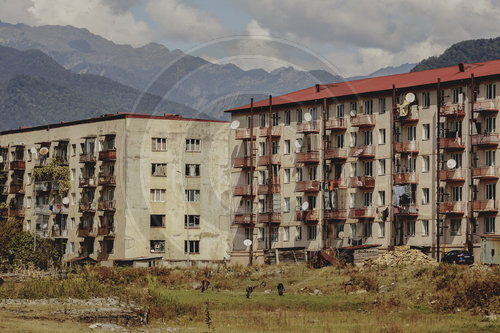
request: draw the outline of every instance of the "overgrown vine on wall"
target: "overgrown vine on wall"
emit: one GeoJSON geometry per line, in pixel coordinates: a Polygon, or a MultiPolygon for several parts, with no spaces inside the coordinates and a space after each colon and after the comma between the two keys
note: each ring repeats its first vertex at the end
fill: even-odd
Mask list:
{"type": "Polygon", "coordinates": [[[36,182],[45,181],[58,184],[59,188],[58,193],[60,196],[64,196],[71,188],[70,175],[70,171],[69,166],[60,165],[55,158],[51,158],[48,164],[44,166],[39,168],[35,168],[33,172],[33,176],[36,182]]]}

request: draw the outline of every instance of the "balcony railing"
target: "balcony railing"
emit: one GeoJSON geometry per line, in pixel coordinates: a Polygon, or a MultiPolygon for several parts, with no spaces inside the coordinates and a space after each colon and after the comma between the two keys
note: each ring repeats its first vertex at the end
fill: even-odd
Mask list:
{"type": "Polygon", "coordinates": [[[10,189],[9,193],[14,194],[24,194],[25,190],[24,192],[23,184],[22,183],[18,184],[20,183],[16,184],[12,184],[10,185],[10,189]]]}
{"type": "Polygon", "coordinates": [[[80,162],[83,163],[94,163],[96,162],[96,158],[95,153],[84,153],[80,155],[80,162]]]}
{"type": "Polygon", "coordinates": [[[319,181],[302,181],[296,183],[295,192],[315,192],[319,191],[319,187],[320,183],[319,181]]]}
{"type": "Polygon", "coordinates": [[[373,158],[375,157],[376,147],[372,145],[365,145],[367,146],[353,147],[351,148],[350,155],[351,157],[366,158],[373,158]]]}
{"type": "MultiPolygon", "coordinates": [[[[235,160],[234,167],[237,168],[249,168],[251,165],[251,161],[250,157],[244,157],[242,158],[236,158],[235,160]]],[[[254,168],[256,166],[255,161],[255,157],[252,164],[254,168]]]]}
{"type": "MultiPolygon", "coordinates": [[[[261,223],[268,223],[269,221],[269,213],[259,213],[258,216],[258,222],[261,223]]],[[[273,212],[271,214],[271,223],[275,224],[276,223],[281,223],[281,213],[277,213],[273,212]]]]}
{"type": "Polygon", "coordinates": [[[318,120],[314,120],[312,121],[305,122],[298,124],[297,125],[297,133],[319,133],[320,128],[320,124],[318,120]]]}
{"type": "Polygon", "coordinates": [[[50,205],[46,204],[38,204],[34,207],[35,210],[35,214],[48,215],[50,215],[52,212],[50,208],[50,205]]]}
{"type": "Polygon", "coordinates": [[[325,159],[340,160],[344,160],[348,158],[347,148],[334,148],[330,149],[327,149],[325,152],[325,159]]]}
{"type": "Polygon", "coordinates": [[[333,185],[334,188],[346,188],[348,185],[348,179],[346,178],[335,178],[337,179],[328,180],[329,184],[333,185]]]}
{"type": "Polygon", "coordinates": [[[440,181],[453,182],[461,182],[465,181],[466,175],[466,169],[460,168],[456,169],[450,170],[440,170],[439,173],[439,179],[440,181]]]}
{"type": "MultiPolygon", "coordinates": [[[[281,126],[272,126],[271,135],[273,137],[280,137],[281,135],[281,126]]],[[[262,127],[259,129],[259,133],[261,137],[265,137],[269,136],[269,127],[262,127]]]]}
{"type": "Polygon", "coordinates": [[[114,227],[110,226],[101,226],[103,227],[99,227],[98,230],[97,235],[100,236],[114,236],[114,227]]]}
{"type": "Polygon", "coordinates": [[[24,208],[12,208],[11,207],[9,216],[14,217],[24,217],[25,215],[25,213],[24,208]]]}
{"type": "MultiPolygon", "coordinates": [[[[237,128],[235,134],[235,139],[239,140],[250,139],[251,139],[251,135],[252,133],[250,128],[237,128]]],[[[256,137],[256,131],[254,128],[253,135],[254,140],[256,137]]]]}
{"type": "Polygon", "coordinates": [[[460,215],[464,214],[465,210],[465,206],[466,206],[464,202],[441,202],[443,203],[439,203],[439,209],[441,214],[451,214],[460,215]]]}
{"type": "Polygon", "coordinates": [[[394,150],[396,153],[417,154],[419,151],[419,143],[416,141],[412,141],[408,142],[403,142],[395,143],[394,146],[394,150]]]}
{"type": "Polygon", "coordinates": [[[256,219],[256,218],[255,214],[245,213],[247,214],[236,214],[234,217],[234,224],[250,224],[251,220],[251,216],[253,216],[253,222],[255,225],[256,219]]]}
{"type": "Polygon", "coordinates": [[[51,233],[51,237],[58,238],[67,238],[68,236],[68,230],[66,229],[60,229],[58,225],[54,225],[52,228],[51,233]]]}
{"type": "Polygon", "coordinates": [[[305,211],[301,210],[296,212],[296,220],[299,221],[307,222],[311,223],[317,223],[319,220],[319,212],[316,210],[307,210],[305,211]]]}
{"type": "Polygon", "coordinates": [[[480,101],[474,102],[473,111],[476,112],[488,113],[491,112],[498,112],[499,109],[497,103],[496,105],[494,100],[482,100],[484,101],[480,101]]]}
{"type": "Polygon", "coordinates": [[[99,160],[104,161],[112,161],[116,160],[116,149],[108,149],[110,150],[100,151],[99,154],[99,160]]]}
{"type": "MultiPolygon", "coordinates": [[[[266,183],[266,185],[259,185],[258,188],[258,194],[260,195],[264,195],[269,194],[269,187],[266,183]]],[[[271,190],[273,194],[276,193],[280,193],[280,184],[272,184],[271,186],[271,190]]]]}
{"type": "Polygon", "coordinates": [[[465,149],[465,143],[461,140],[463,139],[459,137],[457,138],[439,138],[440,148],[445,149],[456,150],[460,150],[465,149]]]}
{"type": "Polygon", "coordinates": [[[408,205],[397,207],[395,207],[395,209],[394,213],[399,216],[412,217],[418,217],[419,207],[413,204],[412,205],[408,205]]]}
{"type": "Polygon", "coordinates": [[[350,209],[351,214],[351,218],[358,219],[374,219],[376,215],[376,211],[375,207],[366,207],[362,208],[354,208],[350,209]]]}
{"type": "Polygon", "coordinates": [[[296,154],[296,163],[319,163],[319,151],[312,151],[308,152],[300,152],[296,154]]]}
{"type": "Polygon", "coordinates": [[[56,162],[60,165],[68,165],[69,163],[69,161],[67,157],[57,156],[55,158],[56,162]]]}
{"type": "Polygon", "coordinates": [[[461,117],[465,116],[465,109],[463,104],[447,104],[441,107],[440,115],[446,117],[461,117]]]}
{"type": "Polygon", "coordinates": [[[84,178],[86,177],[81,177],[79,180],[79,187],[82,188],[92,187],[96,187],[97,185],[95,177],[90,177],[84,178]]]}
{"type": "Polygon", "coordinates": [[[24,170],[26,166],[26,162],[24,161],[19,160],[17,161],[12,161],[10,164],[10,169],[15,170],[24,170]]]}
{"type": "MultiPolygon", "coordinates": [[[[251,187],[250,185],[247,185],[243,186],[238,186],[234,188],[234,196],[247,196],[251,195],[251,187]]],[[[253,194],[255,195],[255,190],[253,194]]]]}
{"type": "Polygon", "coordinates": [[[475,201],[471,201],[471,207],[472,211],[482,213],[493,212],[497,212],[498,210],[498,204],[496,200],[473,200],[475,201]]]}
{"type": "Polygon", "coordinates": [[[95,204],[92,202],[80,202],[79,205],[79,212],[86,213],[90,213],[95,212],[95,204]]]}
{"type": "Polygon", "coordinates": [[[351,177],[350,182],[350,187],[355,188],[371,188],[375,187],[375,178],[373,177],[363,176],[360,176],[356,177],[351,177]]]}
{"type": "Polygon", "coordinates": [[[346,130],[347,128],[345,118],[332,118],[334,119],[329,119],[327,120],[325,125],[327,130],[346,130]]]}
{"type": "MultiPolygon", "coordinates": [[[[281,156],[276,154],[271,156],[271,163],[274,165],[280,165],[281,163],[281,156]]],[[[263,166],[268,165],[269,157],[267,156],[260,156],[258,161],[258,165],[261,166],[263,166]]]]}
{"type": "Polygon", "coordinates": [[[9,186],[5,185],[0,185],[0,195],[5,195],[9,194],[9,188],[10,190],[9,186]]]}
{"type": "Polygon", "coordinates": [[[347,209],[335,209],[331,210],[325,210],[324,213],[324,218],[327,220],[345,220],[347,217],[347,209]]]}
{"type": "Polygon", "coordinates": [[[69,212],[69,208],[66,206],[62,204],[56,204],[52,206],[52,212],[55,214],[68,214],[69,212]]]}
{"type": "Polygon", "coordinates": [[[43,167],[48,165],[49,161],[49,159],[44,157],[45,158],[41,158],[35,161],[35,167],[43,167]]]}
{"type": "Polygon", "coordinates": [[[35,184],[35,191],[48,191],[50,187],[50,183],[48,182],[38,182],[36,183],[35,184]]]}
{"type": "Polygon", "coordinates": [[[78,237],[86,237],[90,236],[90,228],[88,227],[79,227],[78,232],[78,237]]]}
{"type": "Polygon", "coordinates": [[[394,185],[411,184],[418,184],[418,180],[419,178],[417,173],[413,172],[406,172],[402,173],[398,173],[394,174],[394,185]]]}
{"type": "Polygon", "coordinates": [[[471,137],[472,145],[480,147],[493,147],[498,146],[499,142],[499,135],[495,133],[486,133],[488,134],[476,135],[472,135],[471,137]]]}
{"type": "Polygon", "coordinates": [[[116,204],[115,200],[107,200],[105,201],[99,201],[98,204],[98,209],[104,211],[115,211],[116,209],[116,204]]]}
{"type": "Polygon", "coordinates": [[[472,177],[476,179],[498,179],[498,173],[497,175],[498,169],[494,166],[482,166],[484,167],[480,167],[472,168],[472,177]]]}
{"type": "Polygon", "coordinates": [[[99,176],[98,179],[98,184],[102,186],[116,186],[116,180],[115,176],[99,176]]]}
{"type": "Polygon", "coordinates": [[[375,121],[375,116],[373,115],[356,115],[358,116],[351,117],[351,125],[355,127],[368,127],[375,126],[376,122],[375,121]]]}
{"type": "Polygon", "coordinates": [[[418,122],[419,118],[418,106],[414,105],[416,106],[412,106],[409,112],[406,116],[401,116],[398,114],[395,115],[394,120],[399,122],[404,123],[418,122]]]}

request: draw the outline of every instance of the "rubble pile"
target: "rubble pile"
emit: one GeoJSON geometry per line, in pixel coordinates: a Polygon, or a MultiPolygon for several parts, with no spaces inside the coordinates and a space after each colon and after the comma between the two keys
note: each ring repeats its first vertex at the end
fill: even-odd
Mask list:
{"type": "Polygon", "coordinates": [[[403,265],[433,265],[437,264],[434,259],[426,255],[422,252],[418,250],[414,249],[409,249],[411,248],[403,246],[401,247],[396,247],[394,251],[389,251],[381,255],[375,259],[369,259],[365,260],[364,264],[369,266],[372,265],[384,265],[392,267],[403,265]]]}

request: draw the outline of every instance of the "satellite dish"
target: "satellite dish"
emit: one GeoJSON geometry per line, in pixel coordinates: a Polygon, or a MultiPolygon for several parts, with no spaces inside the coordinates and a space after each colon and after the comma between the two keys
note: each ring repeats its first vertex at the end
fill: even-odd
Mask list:
{"type": "Polygon", "coordinates": [[[64,197],[62,200],[62,202],[64,205],[68,205],[70,201],[68,197],[64,197]]]}
{"type": "Polygon", "coordinates": [[[355,110],[351,110],[350,112],[350,116],[353,117],[357,116],[356,115],[356,111],[355,110]]]}
{"type": "Polygon", "coordinates": [[[230,128],[234,130],[238,128],[239,128],[240,124],[241,123],[237,120],[235,120],[231,123],[230,128]]]}
{"type": "Polygon", "coordinates": [[[303,211],[306,211],[309,207],[309,201],[308,203],[307,201],[303,203],[301,207],[303,211]]]}
{"type": "Polygon", "coordinates": [[[31,147],[33,148],[30,148],[30,152],[33,154],[36,154],[37,153],[37,149],[35,147],[31,147]]]}
{"type": "Polygon", "coordinates": [[[340,238],[344,238],[344,232],[339,232],[338,237],[340,238]]]}
{"type": "Polygon", "coordinates": [[[456,160],[452,159],[449,159],[447,162],[447,166],[449,169],[453,169],[455,168],[457,164],[456,160]]]}
{"type": "Polygon", "coordinates": [[[297,139],[295,142],[295,146],[298,148],[301,148],[302,146],[302,141],[297,139]]]}
{"type": "Polygon", "coordinates": [[[304,119],[307,121],[311,121],[312,119],[312,117],[310,113],[308,112],[304,114],[304,119]]]}
{"type": "Polygon", "coordinates": [[[4,163],[2,162],[4,161],[2,156],[0,156],[0,163],[4,163]]]}
{"type": "Polygon", "coordinates": [[[244,246],[250,246],[252,245],[252,241],[249,239],[245,239],[243,242],[244,246]]]}
{"type": "Polygon", "coordinates": [[[405,96],[405,100],[410,103],[413,103],[415,100],[415,94],[410,92],[411,93],[407,93],[405,96]]]}
{"type": "Polygon", "coordinates": [[[49,152],[48,148],[44,147],[43,146],[40,150],[40,154],[43,155],[49,154],[47,153],[49,152]]]}

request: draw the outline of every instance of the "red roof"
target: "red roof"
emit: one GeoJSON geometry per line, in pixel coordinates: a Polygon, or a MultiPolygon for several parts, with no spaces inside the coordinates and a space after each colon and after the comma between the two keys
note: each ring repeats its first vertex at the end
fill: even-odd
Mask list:
{"type": "MultiPolygon", "coordinates": [[[[273,106],[319,100],[326,98],[330,98],[385,91],[392,90],[393,83],[397,89],[436,84],[439,77],[442,83],[469,79],[473,73],[475,78],[496,75],[500,74],[500,60],[491,61],[469,64],[464,64],[464,71],[460,72],[458,65],[454,66],[422,71],[350,81],[336,83],[325,85],[321,85],[318,93],[315,86],[272,98],[272,102],[273,106]]],[[[269,106],[269,99],[265,99],[254,103],[254,108],[269,106]]],[[[225,112],[231,112],[247,110],[250,108],[250,104],[228,110],[225,112]]]]}

